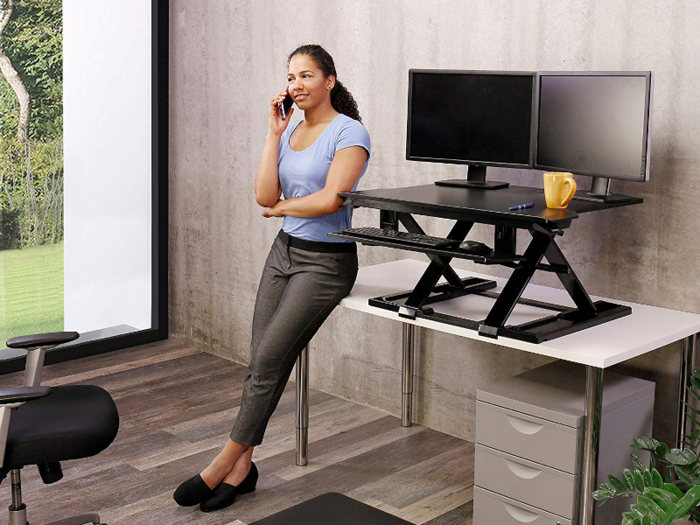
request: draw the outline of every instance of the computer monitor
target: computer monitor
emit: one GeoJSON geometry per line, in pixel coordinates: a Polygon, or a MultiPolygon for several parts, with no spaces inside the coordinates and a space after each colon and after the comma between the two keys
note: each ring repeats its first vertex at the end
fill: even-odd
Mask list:
{"type": "Polygon", "coordinates": [[[466,179],[453,179],[434,183],[441,185],[495,189],[508,186],[509,183],[486,181],[486,166],[497,166],[517,168],[533,168],[534,111],[536,76],[533,72],[476,71],[421,69],[409,69],[409,76],[406,156],[408,160],[469,165],[466,179]]]}
{"type": "Polygon", "coordinates": [[[643,182],[649,178],[650,131],[652,98],[652,72],[541,72],[537,74],[538,88],[538,111],[537,138],[535,148],[535,168],[550,171],[565,171],[594,177],[591,192],[577,192],[578,199],[608,202],[626,200],[630,197],[609,194],[610,179],[643,182]]]}

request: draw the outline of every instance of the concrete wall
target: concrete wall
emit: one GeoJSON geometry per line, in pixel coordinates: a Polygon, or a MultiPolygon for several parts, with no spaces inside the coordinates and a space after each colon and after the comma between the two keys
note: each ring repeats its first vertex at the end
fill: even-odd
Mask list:
{"type": "MultiPolygon", "coordinates": [[[[253,182],[263,148],[269,99],[286,85],[286,55],[301,43],[320,43],[333,55],[340,80],[352,91],[372,140],[372,160],[359,189],[428,184],[437,179],[464,176],[465,167],[405,161],[407,70],[411,68],[522,70],[652,70],[656,74],[651,179],[647,184],[613,183],[613,190],[644,197],[644,205],[581,216],[560,243],[591,294],[700,313],[700,284],[694,277],[700,262],[700,244],[695,233],[700,226],[700,130],[696,88],[700,85],[700,4],[696,0],[648,1],[461,1],[286,0],[282,1],[171,0],[171,248],[171,335],[199,348],[247,365],[252,315],[258,281],[270,246],[282,219],[264,219],[254,199],[253,182]]],[[[475,388],[548,362],[546,358],[438,333],[423,333],[417,354],[415,396],[417,422],[463,438],[474,439],[475,388]]],[[[400,414],[400,324],[343,309],[334,312],[312,342],[311,387],[400,414]]],[[[658,381],[656,435],[672,439],[679,353],[678,343],[616,368],[658,381]]],[[[360,266],[413,256],[406,252],[359,246],[360,266]]],[[[541,172],[489,169],[491,179],[541,186],[541,172]]],[[[355,211],[354,226],[377,225],[377,211],[361,208],[355,211]]],[[[447,221],[422,219],[421,223],[428,233],[445,234],[449,228],[447,221]]],[[[455,266],[503,276],[508,272],[458,261],[455,266]]],[[[476,239],[491,241],[491,228],[476,228],[476,239]]],[[[559,285],[546,276],[537,283],[559,285]]]]}

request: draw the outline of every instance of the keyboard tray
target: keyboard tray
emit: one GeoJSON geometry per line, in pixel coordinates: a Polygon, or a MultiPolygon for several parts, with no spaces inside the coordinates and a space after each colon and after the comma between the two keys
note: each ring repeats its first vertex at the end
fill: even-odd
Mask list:
{"type": "Polygon", "coordinates": [[[417,252],[451,257],[469,260],[479,264],[492,265],[499,264],[518,263],[524,261],[526,257],[519,255],[506,255],[497,253],[492,251],[490,254],[469,254],[457,248],[437,248],[418,246],[404,242],[398,239],[370,239],[364,236],[351,233],[337,232],[339,233],[328,233],[329,237],[351,240],[367,245],[380,246],[417,252]]]}

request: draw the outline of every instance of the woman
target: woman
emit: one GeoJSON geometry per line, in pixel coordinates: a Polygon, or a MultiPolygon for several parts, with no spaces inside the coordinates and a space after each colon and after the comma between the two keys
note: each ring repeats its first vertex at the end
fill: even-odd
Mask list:
{"type": "Polygon", "coordinates": [[[272,98],[269,113],[269,129],[254,187],[257,203],[264,207],[263,217],[284,217],[282,227],[272,246],[265,264],[257,294],[252,329],[251,355],[239,412],[229,439],[222,451],[201,473],[183,483],[174,493],[175,502],[184,506],[200,504],[200,510],[207,512],[227,507],[233,503],[235,495],[254,491],[259,473],[252,459],[254,447],[261,443],[268,422],[278,403],[298,356],[335,307],[352,289],[359,269],[355,242],[331,238],[327,234],[351,227],[352,207],[341,207],[344,199],[338,196],[339,192],[355,190],[367,167],[370,151],[369,135],[363,126],[353,97],[337,79],[333,59],[320,45],[303,45],[288,56],[288,90],[298,107],[305,112],[303,121],[289,125],[292,109],[284,120],[277,105],[285,99],[286,91],[272,98]]]}

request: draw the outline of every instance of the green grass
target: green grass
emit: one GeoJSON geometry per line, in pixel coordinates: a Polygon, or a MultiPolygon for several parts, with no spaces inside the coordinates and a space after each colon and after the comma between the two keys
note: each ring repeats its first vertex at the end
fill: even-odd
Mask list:
{"type": "Polygon", "coordinates": [[[64,330],[64,244],[62,240],[57,244],[41,246],[19,250],[10,250],[0,251],[0,349],[5,347],[5,343],[9,338],[22,335],[60,331],[64,330]]]}

